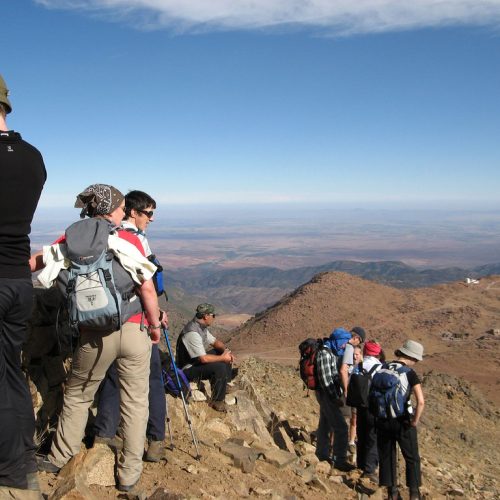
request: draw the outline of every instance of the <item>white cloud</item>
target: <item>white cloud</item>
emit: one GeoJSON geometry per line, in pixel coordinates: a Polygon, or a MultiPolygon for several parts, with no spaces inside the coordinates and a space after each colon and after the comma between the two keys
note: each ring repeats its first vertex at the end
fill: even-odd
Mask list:
{"type": "Polygon", "coordinates": [[[199,31],[245,29],[262,29],[296,27],[312,27],[331,34],[342,35],[381,32],[453,25],[473,25],[498,27],[500,23],[500,0],[223,0],[34,0],[39,4],[49,8],[75,9],[122,19],[142,27],[153,28],[166,28],[178,31],[199,31]]]}

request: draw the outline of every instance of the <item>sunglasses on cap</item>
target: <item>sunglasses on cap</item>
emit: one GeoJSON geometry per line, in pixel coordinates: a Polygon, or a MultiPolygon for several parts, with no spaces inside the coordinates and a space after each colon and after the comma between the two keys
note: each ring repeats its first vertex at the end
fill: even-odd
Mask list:
{"type": "Polygon", "coordinates": [[[137,211],[145,215],[150,219],[153,217],[154,213],[154,211],[150,210],[151,211],[143,210],[139,210],[137,211]]]}

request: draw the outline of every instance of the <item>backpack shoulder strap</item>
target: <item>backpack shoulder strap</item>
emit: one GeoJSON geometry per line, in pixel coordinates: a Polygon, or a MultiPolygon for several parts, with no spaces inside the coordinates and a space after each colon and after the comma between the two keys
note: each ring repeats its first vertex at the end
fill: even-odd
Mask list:
{"type": "Polygon", "coordinates": [[[373,374],[374,373],[378,366],[382,366],[378,364],[374,364],[371,369],[367,372],[366,372],[371,378],[373,374]]]}

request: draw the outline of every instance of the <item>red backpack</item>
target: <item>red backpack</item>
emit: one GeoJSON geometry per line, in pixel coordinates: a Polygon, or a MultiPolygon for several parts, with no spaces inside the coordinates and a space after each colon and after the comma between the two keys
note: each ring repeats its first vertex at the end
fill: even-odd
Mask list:
{"type": "Polygon", "coordinates": [[[299,369],[301,378],[307,388],[307,389],[316,390],[319,386],[316,370],[316,358],[318,350],[323,346],[323,339],[318,339],[308,338],[299,344],[300,359],[299,362],[299,369]]]}

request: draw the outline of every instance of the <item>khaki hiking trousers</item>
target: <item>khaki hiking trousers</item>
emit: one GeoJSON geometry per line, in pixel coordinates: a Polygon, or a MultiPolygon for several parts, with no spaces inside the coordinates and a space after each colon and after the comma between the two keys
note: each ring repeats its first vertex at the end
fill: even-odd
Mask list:
{"type": "Polygon", "coordinates": [[[94,396],[110,365],[116,360],[120,386],[120,408],[123,436],[123,448],[119,455],[117,467],[119,485],[131,486],[139,480],[142,470],[142,460],[148,415],[149,373],[150,369],[151,341],[145,330],[141,332],[138,323],[125,323],[121,330],[105,335],[93,333],[81,333],[79,346],[74,356],[72,370],[66,385],[63,407],[58,423],[57,429],[48,458],[55,466],[62,467],[75,455],[79,453],[88,417],[88,411],[94,400],[94,396]]]}

